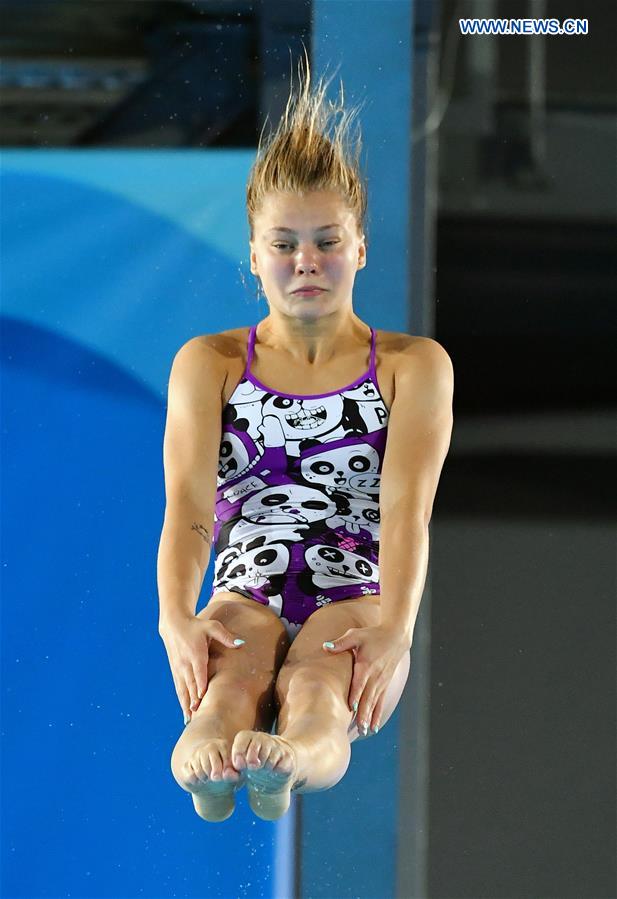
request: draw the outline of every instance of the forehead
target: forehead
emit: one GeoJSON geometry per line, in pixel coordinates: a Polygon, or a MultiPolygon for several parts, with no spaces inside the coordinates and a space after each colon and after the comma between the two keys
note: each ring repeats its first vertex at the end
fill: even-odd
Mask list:
{"type": "Polygon", "coordinates": [[[353,215],[341,195],[328,191],[312,191],[299,194],[272,192],[266,195],[258,217],[259,225],[263,230],[279,226],[293,229],[299,232],[303,230],[310,231],[326,224],[337,223],[343,228],[351,228],[353,224],[353,215]]]}

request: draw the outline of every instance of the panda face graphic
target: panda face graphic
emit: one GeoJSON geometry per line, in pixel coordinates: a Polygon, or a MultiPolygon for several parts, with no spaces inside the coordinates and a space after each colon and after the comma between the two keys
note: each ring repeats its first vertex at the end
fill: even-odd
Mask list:
{"type": "Polygon", "coordinates": [[[362,484],[369,486],[374,482],[379,466],[379,455],[373,447],[365,443],[361,443],[356,445],[340,447],[304,458],[301,463],[301,474],[306,481],[344,491],[374,492],[369,489],[362,490],[362,484]]]}
{"type": "Polygon", "coordinates": [[[318,399],[297,399],[281,396],[272,397],[265,402],[263,408],[263,414],[276,415],[280,422],[285,438],[292,440],[301,440],[307,438],[317,438],[329,432],[339,426],[342,418],[343,408],[343,401],[342,396],[329,396],[327,407],[318,399]]]}
{"type": "Polygon", "coordinates": [[[249,459],[248,453],[243,443],[238,436],[228,430],[223,436],[220,445],[219,454],[218,487],[226,480],[234,478],[249,465],[249,459]]]}
{"type": "Polygon", "coordinates": [[[305,553],[305,558],[308,565],[313,572],[313,581],[318,587],[344,585],[354,581],[378,581],[379,577],[378,567],[365,558],[354,553],[342,550],[336,547],[325,545],[316,545],[308,548],[305,553]]]}
{"type": "Polygon", "coordinates": [[[347,524],[362,527],[369,531],[373,534],[373,539],[378,539],[379,532],[380,514],[379,503],[373,502],[365,497],[361,499],[355,499],[350,502],[350,510],[348,513],[342,512],[337,513],[347,524]]]}
{"type": "Polygon", "coordinates": [[[242,506],[242,518],[257,524],[308,524],[331,517],[336,511],[336,504],[318,490],[294,484],[285,484],[268,488],[250,496],[242,506]]]}
{"type": "Polygon", "coordinates": [[[229,552],[221,554],[219,571],[220,575],[219,579],[220,583],[235,582],[243,586],[261,587],[267,580],[275,575],[280,575],[286,571],[289,563],[289,551],[284,544],[277,543],[256,548],[240,554],[236,548],[230,548],[229,552]]]}

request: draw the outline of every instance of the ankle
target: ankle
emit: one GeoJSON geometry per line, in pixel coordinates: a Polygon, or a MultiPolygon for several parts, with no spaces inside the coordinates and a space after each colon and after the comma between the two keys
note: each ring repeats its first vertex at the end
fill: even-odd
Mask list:
{"type": "Polygon", "coordinates": [[[280,736],[287,742],[291,744],[295,754],[297,766],[292,790],[298,792],[316,792],[328,789],[338,783],[345,773],[349,765],[351,757],[351,749],[348,738],[341,740],[328,733],[315,734],[288,728],[280,736]]]}
{"type": "Polygon", "coordinates": [[[213,703],[206,707],[200,707],[193,716],[191,723],[196,730],[207,732],[208,736],[232,741],[237,733],[242,730],[260,730],[258,716],[253,703],[235,703],[232,712],[228,703],[224,706],[213,703]]]}
{"type": "Polygon", "coordinates": [[[216,712],[211,709],[199,709],[192,715],[191,720],[184,730],[189,735],[193,734],[199,737],[200,741],[204,739],[214,738],[225,739],[229,729],[228,723],[220,712],[216,712]]]}

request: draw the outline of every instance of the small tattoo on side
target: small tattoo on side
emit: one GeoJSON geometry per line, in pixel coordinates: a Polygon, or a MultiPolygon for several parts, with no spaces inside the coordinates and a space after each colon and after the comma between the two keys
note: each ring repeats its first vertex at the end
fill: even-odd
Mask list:
{"type": "Polygon", "coordinates": [[[205,542],[210,543],[210,536],[208,530],[204,526],[199,524],[195,522],[191,527],[192,530],[195,530],[201,535],[205,542]]]}

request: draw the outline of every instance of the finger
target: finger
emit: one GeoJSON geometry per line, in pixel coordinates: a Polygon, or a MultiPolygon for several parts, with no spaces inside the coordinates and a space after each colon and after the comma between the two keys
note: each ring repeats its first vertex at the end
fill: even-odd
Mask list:
{"type": "Polygon", "coordinates": [[[194,685],[194,692],[191,690],[191,708],[194,712],[198,708],[206,692],[208,683],[208,655],[207,646],[203,656],[200,655],[197,662],[193,664],[192,671],[192,682],[194,685]]]}
{"type": "Polygon", "coordinates": [[[178,673],[181,683],[179,693],[182,697],[182,705],[185,716],[191,716],[192,708],[197,692],[195,687],[192,667],[187,662],[179,666],[178,673]]]}
{"type": "Polygon", "coordinates": [[[191,718],[189,707],[190,705],[190,695],[187,689],[185,680],[172,671],[172,675],[174,682],[174,684],[183,715],[185,726],[191,718]]]}
{"type": "Polygon", "coordinates": [[[197,697],[200,703],[207,690],[208,682],[208,657],[206,653],[205,660],[200,659],[198,665],[193,668],[197,692],[197,697]]]}
{"type": "Polygon", "coordinates": [[[364,695],[368,680],[368,675],[360,663],[355,663],[353,670],[353,674],[349,697],[350,708],[354,711],[354,705],[356,706],[355,711],[359,720],[361,713],[365,711],[366,704],[364,695]]]}
{"type": "Polygon", "coordinates": [[[192,669],[186,674],[186,683],[189,696],[189,711],[192,712],[196,711],[199,706],[200,701],[198,697],[197,687],[192,669]]]}
{"type": "Polygon", "coordinates": [[[369,731],[370,731],[376,734],[381,726],[381,722],[383,715],[384,704],[385,704],[386,691],[384,690],[381,694],[373,710],[369,725],[369,731]]]}
{"type": "Polygon", "coordinates": [[[362,726],[362,731],[366,736],[371,726],[371,722],[377,700],[376,689],[374,685],[374,681],[369,678],[364,688],[359,705],[358,714],[358,728],[362,726]]]}
{"type": "Polygon", "coordinates": [[[335,639],[331,639],[322,643],[322,648],[324,652],[328,652],[334,654],[355,649],[355,629],[348,629],[344,634],[335,639]]]}
{"type": "Polygon", "coordinates": [[[231,649],[237,649],[245,643],[245,640],[237,634],[229,631],[221,622],[216,619],[212,619],[208,621],[206,630],[207,642],[212,639],[215,639],[231,649]],[[241,641],[239,643],[235,641],[241,641]]]}

